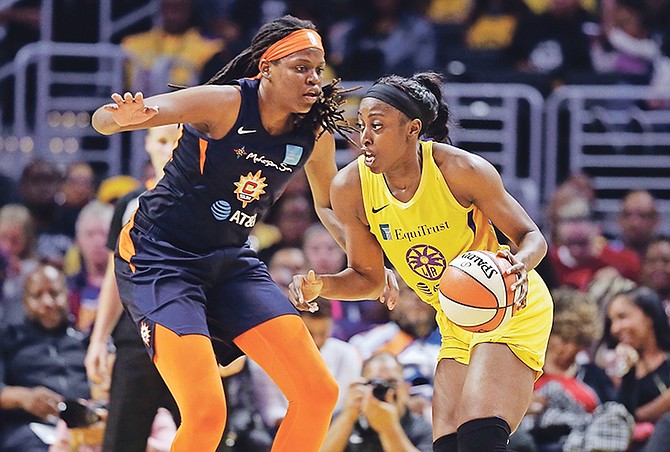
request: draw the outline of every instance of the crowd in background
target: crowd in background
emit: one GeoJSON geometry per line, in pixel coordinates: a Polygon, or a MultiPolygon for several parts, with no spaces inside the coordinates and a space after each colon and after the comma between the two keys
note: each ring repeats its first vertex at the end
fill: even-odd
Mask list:
{"type": "MultiPolygon", "coordinates": [[[[515,76],[539,85],[545,93],[559,85],[603,75],[670,90],[670,2],[666,0],[608,0],[585,2],[574,0],[371,0],[354,2],[349,0],[162,0],[156,21],[117,39],[129,55],[125,88],[152,94],[166,89],[155,78],[183,86],[205,82],[242,48],[262,23],[286,12],[315,22],[323,35],[330,75],[350,80],[369,80],[386,73],[409,75],[422,70],[440,70],[453,80],[510,80],[515,76]]],[[[653,193],[635,189],[620,199],[616,235],[607,234],[594,211],[595,193],[588,175],[573,174],[557,188],[539,222],[550,244],[549,253],[538,269],[552,290],[557,307],[543,377],[536,383],[536,397],[521,428],[512,437],[509,450],[635,450],[662,451],[670,442],[670,242],[653,193]]],[[[141,181],[125,175],[100,175],[84,160],[63,168],[57,161],[35,159],[18,175],[2,175],[0,188],[0,419],[55,425],[53,401],[85,397],[105,405],[105,392],[94,394],[86,384],[83,359],[108,258],[106,243],[115,202],[153,177],[149,164],[141,181]],[[50,358],[31,363],[31,356],[45,351],[50,358]],[[8,397],[18,387],[23,403],[8,397]]],[[[321,301],[318,313],[302,315],[340,388],[340,398],[326,444],[332,450],[375,450],[361,447],[384,433],[375,420],[388,414],[419,450],[431,450],[429,422],[432,378],[440,343],[433,313],[403,284],[394,312],[378,302],[321,301]],[[394,383],[398,402],[383,413],[361,412],[349,383],[362,379],[372,381],[381,374],[394,383]]],[[[292,275],[313,269],[318,273],[334,273],[346,266],[346,255],[317,220],[304,174],[298,173],[270,214],[252,230],[253,245],[279,285],[286,289],[292,275]]],[[[259,367],[248,360],[234,374],[224,377],[230,413],[220,450],[269,450],[271,439],[286,410],[286,401],[259,367]]],[[[0,13],[0,24],[5,25],[0,64],[10,60],[21,45],[36,40],[40,1],[25,0],[0,13]]],[[[93,0],[54,1],[54,39],[91,43],[96,39],[93,0]],[[77,8],[80,27],[68,27],[64,8],[77,8]]],[[[4,420],[0,432],[0,450],[25,437],[7,438],[4,420]]],[[[152,442],[150,450],[161,450],[170,440],[152,442]]],[[[132,2],[116,2],[119,11],[132,8],[132,2]]],[[[648,108],[664,108],[668,105],[650,102],[648,108]]]]}

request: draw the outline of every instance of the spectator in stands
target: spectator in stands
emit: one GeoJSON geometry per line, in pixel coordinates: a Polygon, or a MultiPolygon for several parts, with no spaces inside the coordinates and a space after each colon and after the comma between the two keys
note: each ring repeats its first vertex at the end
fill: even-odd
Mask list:
{"type": "MultiPolygon", "coordinates": [[[[67,286],[63,272],[50,265],[41,265],[27,278],[24,296],[26,318],[23,323],[6,328],[0,335],[0,451],[47,451],[49,446],[35,435],[41,426],[31,427],[31,423],[54,424],[59,415],[58,403],[69,399],[90,398],[90,389],[84,366],[86,347],[83,336],[72,328],[68,320],[67,286]]],[[[43,425],[42,431],[49,426],[43,425]]]]}
{"type": "Polygon", "coordinates": [[[474,0],[474,4],[465,21],[465,45],[473,51],[494,50],[503,50],[511,44],[518,21],[531,15],[530,10],[523,0],[474,0]]]}
{"type": "Polygon", "coordinates": [[[268,263],[276,250],[285,247],[302,247],[304,233],[309,226],[316,221],[316,214],[313,205],[308,196],[302,193],[289,194],[285,192],[282,197],[277,201],[266,219],[267,222],[277,227],[279,234],[279,239],[273,244],[260,250],[258,254],[261,260],[268,263]]]}
{"type": "Polygon", "coordinates": [[[571,287],[562,287],[551,291],[555,306],[554,320],[542,376],[536,382],[535,388],[539,389],[550,381],[558,381],[574,396],[587,412],[591,412],[601,403],[616,400],[617,396],[616,388],[603,369],[592,363],[590,355],[593,348],[602,337],[602,329],[596,302],[585,293],[571,287]]]}
{"type": "Polygon", "coordinates": [[[385,451],[432,451],[432,427],[422,416],[412,413],[408,408],[409,392],[409,384],[404,381],[402,366],[391,353],[381,352],[364,361],[361,374],[362,378],[345,389],[346,399],[342,410],[335,414],[321,450],[323,452],[385,451]]]}
{"type": "Polygon", "coordinates": [[[108,261],[107,250],[105,246],[113,213],[113,206],[96,201],[90,201],[82,210],[77,219],[76,228],[76,245],[80,253],[82,263],[80,272],[70,277],[68,283],[70,290],[70,306],[75,319],[75,325],[78,330],[86,333],[90,332],[94,322],[98,304],[98,298],[108,261]]]}
{"type": "Polygon", "coordinates": [[[594,37],[591,47],[593,65],[596,71],[602,73],[613,73],[649,76],[652,70],[654,60],[661,55],[659,44],[653,40],[645,22],[646,7],[642,2],[635,0],[604,0],[601,5],[601,21],[599,33],[594,37]]]}
{"type": "Polygon", "coordinates": [[[209,39],[203,36],[194,25],[192,0],[160,0],[160,10],[159,25],[146,32],[127,36],[121,41],[121,45],[130,55],[128,83],[133,90],[141,90],[146,94],[154,94],[165,89],[161,82],[167,82],[179,85],[191,85],[197,83],[203,65],[215,54],[222,49],[223,43],[221,39],[209,39]],[[168,76],[163,80],[163,71],[169,71],[168,76]]]}
{"type": "Polygon", "coordinates": [[[617,393],[613,383],[603,369],[590,362],[588,351],[601,336],[601,326],[596,303],[584,293],[572,288],[564,287],[551,291],[554,302],[554,316],[545,363],[543,367],[544,372],[536,382],[530,415],[534,420],[533,437],[541,450],[550,450],[551,445],[559,447],[574,427],[580,427],[591,418],[583,416],[587,413],[592,413],[605,402],[616,400],[617,393]]]}
{"type": "Polygon", "coordinates": [[[87,203],[95,198],[97,186],[93,169],[88,162],[78,161],[69,165],[67,169],[61,192],[57,196],[57,201],[63,205],[64,213],[64,220],[67,224],[69,235],[74,236],[76,219],[80,211],[87,203]]]}
{"type": "Polygon", "coordinates": [[[574,173],[559,185],[551,195],[547,208],[545,228],[549,229],[550,242],[555,242],[556,239],[555,234],[556,226],[561,216],[574,216],[569,210],[575,209],[579,212],[583,212],[583,209],[592,209],[596,196],[592,181],[590,177],[583,173],[574,173]]]}
{"type": "Polygon", "coordinates": [[[309,269],[306,258],[302,249],[295,247],[279,248],[273,255],[268,264],[268,270],[272,278],[278,285],[283,292],[288,296],[288,286],[292,280],[293,275],[305,272],[309,269]]]}
{"type": "Polygon", "coordinates": [[[35,233],[31,214],[27,208],[19,204],[8,204],[0,209],[0,251],[7,262],[4,282],[2,286],[3,300],[3,306],[0,315],[0,324],[17,323],[23,320],[24,315],[23,302],[22,304],[25,279],[36,267],[38,263],[34,256],[35,238],[35,233]]]}
{"type": "Polygon", "coordinates": [[[389,313],[390,321],[364,332],[355,335],[349,339],[350,343],[355,346],[364,360],[379,352],[388,352],[394,354],[404,369],[405,380],[411,384],[411,410],[430,419],[432,394],[432,387],[441,341],[435,318],[435,311],[431,306],[421,300],[411,288],[404,283],[396,273],[399,286],[399,300],[394,309],[389,313]]]}
{"type": "Polygon", "coordinates": [[[141,187],[140,181],[131,176],[122,174],[108,177],[101,182],[97,192],[97,200],[104,203],[111,204],[115,204],[118,199],[141,187]]]}
{"type": "Polygon", "coordinates": [[[549,254],[560,284],[574,287],[581,290],[586,290],[596,274],[604,268],[611,267],[625,277],[632,280],[637,281],[640,273],[640,259],[633,250],[616,248],[601,234],[601,228],[587,205],[569,214],[564,210],[556,225],[555,241],[550,248],[549,254]]]}
{"type": "Polygon", "coordinates": [[[63,222],[63,209],[55,200],[61,189],[64,176],[55,164],[46,160],[38,158],[28,163],[23,170],[19,182],[19,193],[21,201],[29,210],[31,214],[36,233],[36,254],[38,258],[48,260],[58,265],[62,264],[66,252],[73,243],[73,237],[69,236],[63,222]]]}
{"type": "Polygon", "coordinates": [[[404,2],[400,0],[374,0],[359,3],[358,7],[360,14],[334,25],[329,32],[330,52],[329,60],[338,76],[351,80],[370,80],[386,73],[393,73],[409,76],[422,70],[435,68],[438,62],[436,61],[437,43],[434,27],[428,19],[416,12],[410,2],[404,2]]]}
{"type": "Polygon", "coordinates": [[[631,190],[625,195],[621,201],[618,219],[618,223],[620,228],[620,234],[619,238],[622,243],[622,245],[637,252],[640,257],[642,257],[653,237],[658,233],[660,224],[660,216],[655,198],[648,190],[631,190]]]}
{"type": "Polygon", "coordinates": [[[621,378],[619,389],[619,399],[634,416],[638,432],[647,432],[637,437],[638,442],[645,440],[651,429],[642,427],[644,423],[654,424],[668,411],[670,404],[670,393],[667,389],[670,385],[670,327],[660,298],[651,288],[639,287],[629,291],[623,292],[613,298],[608,306],[605,327],[605,340],[612,347],[616,346],[615,351],[620,358],[617,376],[621,378]]]}
{"type": "Polygon", "coordinates": [[[666,312],[670,318],[670,237],[663,235],[652,239],[647,248],[642,260],[641,282],[655,291],[660,296],[663,301],[666,312]]]}
{"type": "Polygon", "coordinates": [[[552,0],[545,12],[521,20],[516,28],[512,42],[507,52],[508,59],[516,68],[524,72],[561,76],[573,71],[592,72],[592,67],[589,51],[590,39],[585,30],[585,24],[596,23],[597,19],[580,5],[580,0],[552,0]]]}
{"type": "MultiPolygon", "coordinates": [[[[335,411],[342,409],[344,404],[347,388],[361,376],[361,359],[355,347],[348,343],[332,337],[333,321],[330,300],[319,299],[319,309],[313,313],[307,312],[300,313],[309,332],[340,389],[335,411]]],[[[256,403],[265,424],[269,431],[275,432],[285,415],[288,406],[288,402],[279,389],[257,363],[250,360],[249,366],[255,389],[256,403]]]]}

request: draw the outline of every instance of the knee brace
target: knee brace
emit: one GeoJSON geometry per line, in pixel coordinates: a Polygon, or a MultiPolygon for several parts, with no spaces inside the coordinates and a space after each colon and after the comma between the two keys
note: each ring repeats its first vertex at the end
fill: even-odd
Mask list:
{"type": "Polygon", "coordinates": [[[498,452],[503,452],[507,451],[507,445],[511,430],[507,422],[503,419],[499,417],[489,417],[470,420],[460,425],[457,430],[458,452],[479,452],[483,451],[498,452]]]}
{"type": "Polygon", "coordinates": [[[437,439],[433,442],[433,452],[458,452],[457,433],[454,432],[450,434],[442,436],[437,439]]]}

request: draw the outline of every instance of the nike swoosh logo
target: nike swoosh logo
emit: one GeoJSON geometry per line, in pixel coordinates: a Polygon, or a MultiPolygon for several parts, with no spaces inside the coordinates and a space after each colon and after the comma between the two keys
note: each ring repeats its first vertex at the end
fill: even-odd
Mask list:
{"type": "Polygon", "coordinates": [[[237,131],[237,133],[241,135],[246,134],[256,133],[258,131],[254,129],[249,129],[245,130],[244,127],[245,126],[240,126],[237,131]]]}
{"type": "Polygon", "coordinates": [[[371,211],[372,211],[373,214],[375,214],[379,212],[385,208],[389,206],[389,203],[378,208],[372,207],[371,211]]]}

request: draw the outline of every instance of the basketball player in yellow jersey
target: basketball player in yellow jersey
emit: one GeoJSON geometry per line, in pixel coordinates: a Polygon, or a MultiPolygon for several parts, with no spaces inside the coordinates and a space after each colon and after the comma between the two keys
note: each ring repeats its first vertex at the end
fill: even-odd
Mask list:
{"type": "Polygon", "coordinates": [[[506,191],[495,168],[482,158],[448,144],[448,111],[440,90],[442,80],[436,73],[422,73],[409,78],[391,76],[378,79],[362,99],[358,114],[362,155],[338,173],[331,187],[332,207],[344,226],[349,267],[335,275],[296,275],[290,287],[290,299],[300,309],[318,309],[313,301],[316,296],[346,300],[373,299],[384,286],[383,254],[387,256],[404,280],[424,301],[435,307],[442,338],[442,345],[435,377],[433,404],[434,451],[506,451],[509,434],[517,428],[531,401],[534,380],[541,374],[552,318],[552,301],[545,284],[533,269],[545,255],[547,247],[544,237],[527,213],[506,191]],[[507,271],[519,277],[512,287],[516,292],[515,302],[520,310],[509,322],[489,333],[470,333],[452,324],[441,311],[437,294],[439,280],[449,262],[464,251],[477,249],[494,251],[507,258],[514,265],[507,271]],[[516,254],[498,244],[492,224],[501,230],[517,247],[516,254]],[[419,137],[429,137],[436,141],[421,141],[419,137]]]}

